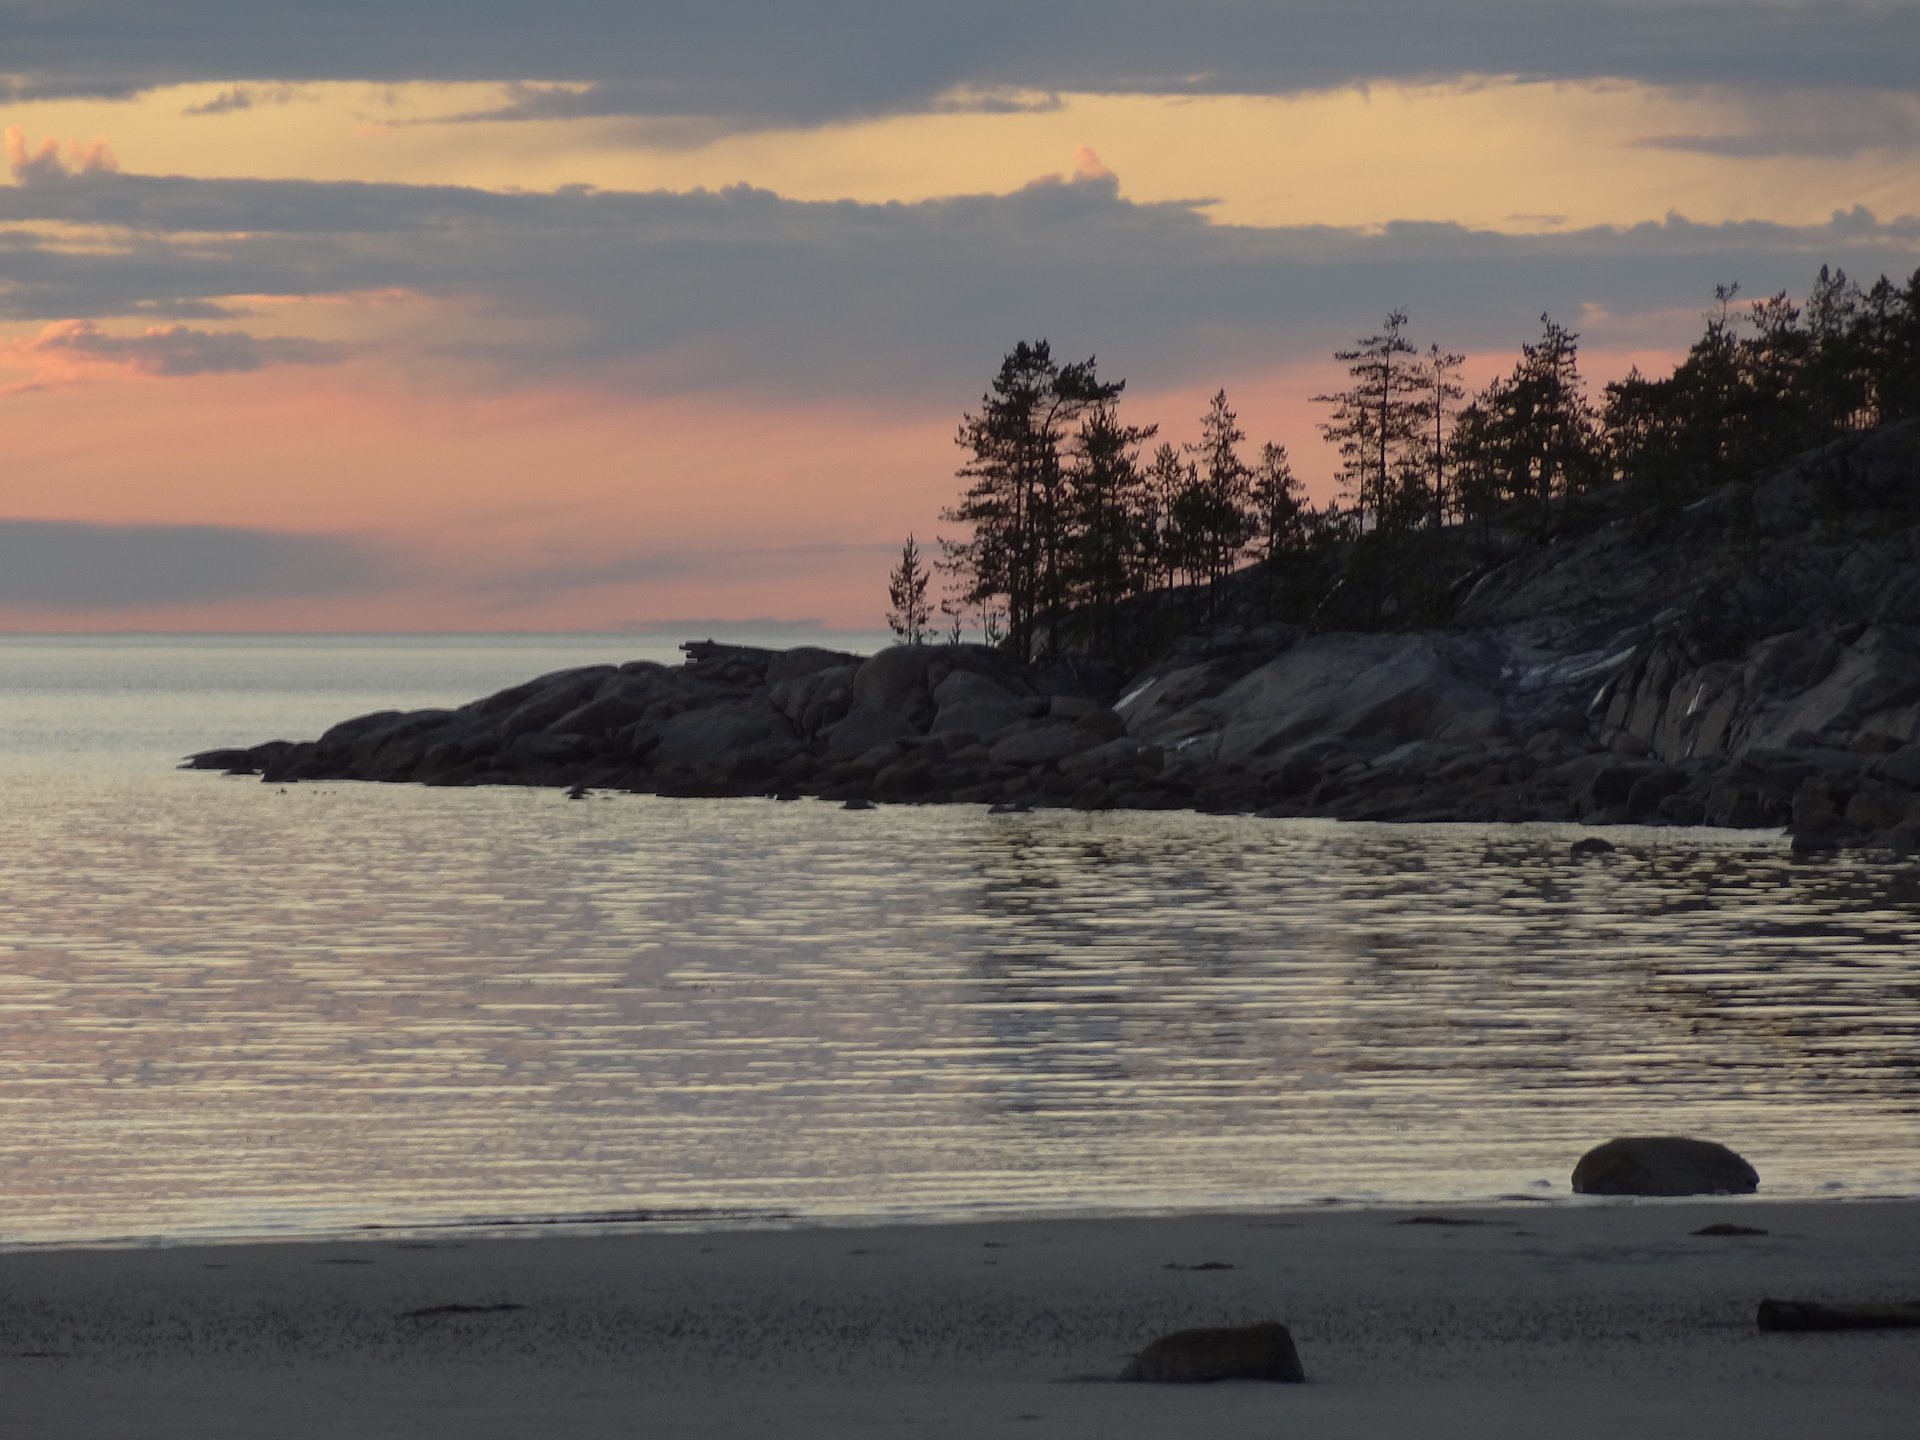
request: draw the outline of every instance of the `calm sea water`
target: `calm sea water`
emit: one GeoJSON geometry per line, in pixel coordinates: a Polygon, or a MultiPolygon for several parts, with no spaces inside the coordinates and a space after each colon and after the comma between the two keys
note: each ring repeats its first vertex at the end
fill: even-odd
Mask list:
{"type": "Polygon", "coordinates": [[[1852,860],[1797,866],[1772,834],[1624,832],[1620,854],[1573,864],[1560,828],[1356,826],[1162,814],[992,816],[971,807],[848,812],[825,805],[335,785],[280,787],[171,769],[186,750],[317,730],[368,708],[456,702],[560,665],[672,652],[634,637],[13,639],[0,651],[0,1243],[262,1234],[665,1211],[813,1218],[1262,1205],[1320,1200],[1562,1199],[1579,1151],[1615,1132],[1686,1131],[1728,1140],[1755,1162],[1769,1195],[1920,1193],[1920,886],[1914,867],[1852,860]]]}

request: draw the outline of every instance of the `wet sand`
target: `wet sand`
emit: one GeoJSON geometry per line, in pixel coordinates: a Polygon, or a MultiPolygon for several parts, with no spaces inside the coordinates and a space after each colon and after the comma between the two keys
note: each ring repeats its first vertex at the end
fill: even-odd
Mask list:
{"type": "Polygon", "coordinates": [[[1760,1298],[1920,1300],[1920,1201],[1789,1204],[1731,1201],[1430,1211],[1344,1211],[713,1233],[550,1234],[151,1249],[31,1251],[0,1255],[0,1436],[29,1440],[65,1437],[591,1437],[614,1436],[1211,1437],[1555,1436],[1912,1437],[1920,1420],[1920,1330],[1831,1335],[1761,1334],[1753,1318],[1760,1298]],[[1310,1383],[1159,1387],[1111,1383],[1132,1350],[1172,1328],[1266,1319],[1291,1325],[1310,1383]],[[1715,1221],[1765,1229],[1766,1236],[1694,1237],[1715,1221]]]}

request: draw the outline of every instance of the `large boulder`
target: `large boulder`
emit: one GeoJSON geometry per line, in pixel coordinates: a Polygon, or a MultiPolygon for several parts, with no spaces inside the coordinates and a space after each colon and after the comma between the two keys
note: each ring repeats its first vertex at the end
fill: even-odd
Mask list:
{"type": "Polygon", "coordinates": [[[1751,1194],[1759,1188],[1756,1169],[1731,1149],[1714,1142],[1678,1136],[1618,1137],[1590,1150],[1578,1161],[1571,1178],[1575,1194],[1671,1197],[1719,1194],[1751,1194]]]}
{"type": "Polygon", "coordinates": [[[939,653],[933,646],[902,646],[881,650],[860,665],[853,679],[853,695],[857,709],[898,714],[931,705],[926,673],[939,661],[939,653]]]}
{"type": "Polygon", "coordinates": [[[769,660],[764,681],[770,687],[805,677],[824,670],[856,666],[860,658],[846,653],[813,646],[803,646],[774,653],[769,660]]]}
{"type": "Polygon", "coordinates": [[[1108,779],[1138,771],[1158,771],[1163,763],[1163,755],[1159,748],[1124,736],[1063,757],[1059,762],[1062,773],[1074,779],[1102,778],[1108,779]]]}
{"type": "Polygon", "coordinates": [[[856,708],[903,714],[923,724],[931,718],[937,706],[936,691],[955,673],[964,672],[982,676],[995,681],[997,688],[1014,695],[1028,693],[1028,688],[990,651],[977,645],[896,646],[879,652],[860,664],[852,682],[853,695],[856,708]]]}
{"type": "Polygon", "coordinates": [[[995,765],[1026,766],[1055,763],[1083,748],[1086,740],[1069,725],[1058,722],[1045,722],[1027,729],[1017,730],[996,740],[990,748],[991,759],[995,765]]]}
{"type": "Polygon", "coordinates": [[[1481,742],[1506,736],[1509,727],[1497,689],[1503,658],[1494,645],[1478,637],[1425,634],[1377,635],[1314,636],[1212,695],[1203,694],[1220,672],[1214,666],[1171,674],[1144,690],[1137,689],[1116,705],[1133,736],[1183,750],[1187,762],[1244,765],[1309,742],[1331,740],[1386,748],[1417,740],[1481,742]],[[1172,710],[1168,699],[1182,693],[1203,695],[1182,710],[1172,710]]]}
{"type": "Polygon", "coordinates": [[[956,705],[978,703],[1019,705],[1025,695],[1009,683],[1007,678],[968,670],[955,670],[932,687],[933,698],[943,708],[956,705]]]}
{"type": "Polygon", "coordinates": [[[1290,1383],[1304,1383],[1305,1373],[1287,1327],[1276,1321],[1237,1327],[1203,1328],[1177,1332],[1157,1339],[1133,1357],[1120,1374],[1121,1381],[1153,1383],[1206,1383],[1238,1379],[1290,1383]]]}
{"type": "MultiPolygon", "coordinates": [[[[506,738],[541,730],[596,696],[603,684],[618,673],[614,666],[594,666],[556,673],[531,683],[531,690],[498,721],[501,732],[506,738]]],[[[477,713],[490,717],[499,712],[497,702],[512,692],[503,692],[480,703],[477,713]]],[[[529,687],[515,687],[516,692],[529,687]]]]}
{"type": "Polygon", "coordinates": [[[314,755],[327,769],[361,778],[398,778],[414,767],[429,749],[460,732],[470,722],[453,712],[435,709],[410,712],[381,712],[347,721],[328,729],[314,746],[314,755]]]}
{"type": "Polygon", "coordinates": [[[776,681],[767,688],[770,701],[804,731],[809,733],[840,718],[852,705],[852,682],[857,666],[850,664],[825,667],[776,681]]]}
{"type": "Polygon", "coordinates": [[[653,695],[643,690],[617,690],[611,693],[605,693],[569,711],[544,728],[547,734],[558,736],[569,735],[601,736],[631,724],[646,714],[653,695]]]}
{"type": "Polygon", "coordinates": [[[855,708],[828,732],[827,751],[829,757],[836,760],[853,759],[867,754],[877,747],[918,738],[918,733],[913,725],[901,715],[887,711],[855,708]]]}
{"type": "Polygon", "coordinates": [[[760,700],[736,702],[691,710],[670,718],[660,729],[660,740],[649,759],[660,768],[706,768],[730,762],[748,750],[790,751],[796,745],[792,731],[782,714],[760,700]]]}
{"type": "Polygon", "coordinates": [[[964,700],[942,704],[930,728],[930,734],[969,734],[983,739],[992,737],[1012,727],[1024,725],[1029,718],[1023,706],[1009,700],[964,700]]]}

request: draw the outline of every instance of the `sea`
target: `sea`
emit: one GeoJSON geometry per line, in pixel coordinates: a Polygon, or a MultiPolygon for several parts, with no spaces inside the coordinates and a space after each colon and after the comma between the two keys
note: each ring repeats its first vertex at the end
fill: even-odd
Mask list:
{"type": "MultiPolygon", "coordinates": [[[[566,665],[676,656],[674,640],[650,635],[90,636],[0,636],[0,1246],[149,1243],[477,1228],[772,1225],[1375,1204],[1571,1204],[1569,1172],[1582,1150],[1615,1134],[1684,1133],[1724,1140],[1755,1163],[1765,1196],[1838,1199],[1920,1193],[1920,868],[1853,855],[1796,864],[1778,832],[1621,830],[1612,855],[1573,860],[1568,826],[1374,825],[1167,813],[993,813],[971,806],[846,809],[832,804],[334,783],[283,785],[175,768],[190,751],[318,732],[368,710],[454,704],[566,665]]],[[[884,636],[823,637],[869,650],[884,636]]]]}

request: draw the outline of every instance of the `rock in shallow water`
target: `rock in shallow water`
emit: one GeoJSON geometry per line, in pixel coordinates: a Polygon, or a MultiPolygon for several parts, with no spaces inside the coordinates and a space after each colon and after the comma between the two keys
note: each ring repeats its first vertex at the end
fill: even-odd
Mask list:
{"type": "Polygon", "coordinates": [[[1300,1384],[1306,1377],[1287,1327],[1275,1321],[1240,1327],[1204,1328],[1177,1332],[1155,1340],[1131,1360],[1121,1373],[1121,1381],[1153,1383],[1207,1383],[1234,1378],[1300,1384]]]}
{"type": "Polygon", "coordinates": [[[1572,1188],[1578,1194],[1668,1197],[1714,1194],[1753,1194],[1758,1188],[1758,1174],[1750,1164],[1725,1145],[1681,1136],[1617,1137],[1589,1151],[1578,1161],[1572,1176],[1572,1188]]]}

